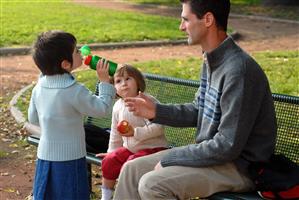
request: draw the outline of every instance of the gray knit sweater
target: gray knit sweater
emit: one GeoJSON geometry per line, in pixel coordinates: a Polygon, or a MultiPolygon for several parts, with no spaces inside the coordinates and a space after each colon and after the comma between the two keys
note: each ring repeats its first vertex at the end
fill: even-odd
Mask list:
{"type": "Polygon", "coordinates": [[[157,104],[157,110],[156,117],[152,122],[178,127],[197,127],[196,138],[196,144],[191,144],[186,146],[174,148],[160,161],[163,167],[176,165],[185,166],[198,167],[216,165],[222,164],[228,162],[235,162],[237,166],[240,170],[245,170],[249,161],[263,161],[267,160],[274,150],[276,137],[276,121],[273,101],[267,78],[258,64],[247,54],[229,37],[222,44],[210,53],[204,53],[204,62],[201,75],[200,86],[195,96],[194,102],[181,105],[167,105],[157,104]]]}

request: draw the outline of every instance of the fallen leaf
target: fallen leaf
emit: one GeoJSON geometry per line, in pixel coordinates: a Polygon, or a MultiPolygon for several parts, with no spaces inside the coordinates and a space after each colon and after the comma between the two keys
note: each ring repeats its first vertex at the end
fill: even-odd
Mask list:
{"type": "Polygon", "coordinates": [[[7,188],[3,190],[3,191],[11,193],[14,193],[16,190],[13,188],[7,188]]]}

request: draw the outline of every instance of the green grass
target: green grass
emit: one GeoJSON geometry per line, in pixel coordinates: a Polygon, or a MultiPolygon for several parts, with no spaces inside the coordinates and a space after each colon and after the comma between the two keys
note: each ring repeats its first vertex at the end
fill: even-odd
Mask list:
{"type": "MultiPolygon", "coordinates": [[[[128,1],[143,4],[150,4],[167,5],[173,5],[178,6],[180,5],[180,1],[178,0],[126,0],[128,1]]],[[[230,1],[232,5],[259,5],[261,1],[259,0],[232,0],[230,1]]]]}
{"type": "Polygon", "coordinates": [[[23,114],[26,120],[28,119],[28,108],[30,100],[31,94],[33,87],[27,90],[21,95],[17,101],[16,106],[23,114]]]}
{"type": "MultiPolygon", "coordinates": [[[[238,14],[255,15],[271,17],[295,20],[299,20],[299,7],[293,6],[265,6],[263,5],[261,0],[231,0],[231,12],[234,13],[238,14]]],[[[143,4],[156,4],[170,6],[180,6],[180,4],[179,0],[126,0],[128,1],[143,4]]]]}
{"type": "Polygon", "coordinates": [[[1,30],[0,47],[13,46],[31,45],[35,39],[38,33],[49,30],[56,29],[62,30],[73,33],[77,37],[78,43],[116,42],[129,41],[158,40],[156,39],[177,39],[185,37],[183,33],[178,30],[180,19],[127,12],[115,11],[79,5],[71,2],[60,0],[51,1],[47,0],[42,0],[30,1],[26,0],[22,1],[13,1],[1,0],[1,30]]]}
{"type": "Polygon", "coordinates": [[[179,0],[126,0],[128,1],[136,3],[145,4],[161,5],[173,6],[177,6],[180,5],[179,0]]]}
{"type": "Polygon", "coordinates": [[[272,52],[272,51],[256,53],[253,55],[261,66],[267,75],[269,80],[272,92],[277,93],[289,94],[290,95],[299,96],[299,81],[298,76],[299,78],[299,50],[295,51],[284,51],[272,52]]]}

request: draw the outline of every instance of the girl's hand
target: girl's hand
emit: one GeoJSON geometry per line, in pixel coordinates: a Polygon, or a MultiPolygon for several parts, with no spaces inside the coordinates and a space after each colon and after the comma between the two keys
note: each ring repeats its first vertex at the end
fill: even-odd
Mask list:
{"type": "Polygon", "coordinates": [[[96,68],[98,79],[99,77],[100,82],[105,82],[110,83],[109,72],[108,74],[109,70],[109,65],[108,61],[104,59],[100,59],[97,64],[96,68]]]}
{"type": "Polygon", "coordinates": [[[134,128],[130,125],[128,125],[128,129],[129,129],[127,133],[119,133],[120,135],[126,137],[130,137],[134,136],[134,128]]]}
{"type": "Polygon", "coordinates": [[[104,158],[108,153],[99,153],[94,156],[101,158],[104,158]]]}

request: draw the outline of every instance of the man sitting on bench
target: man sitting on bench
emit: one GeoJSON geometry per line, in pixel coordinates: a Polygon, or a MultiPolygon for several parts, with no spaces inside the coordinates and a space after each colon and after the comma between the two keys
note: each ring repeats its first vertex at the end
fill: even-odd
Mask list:
{"type": "Polygon", "coordinates": [[[226,33],[230,4],[229,0],[181,0],[182,4],[181,24],[180,29],[188,35],[188,44],[193,45],[198,44],[202,47],[204,61],[201,72],[200,86],[193,102],[180,105],[169,105],[155,103],[141,93],[138,97],[125,99],[126,105],[135,115],[150,119],[154,122],[175,127],[197,127],[196,138],[196,144],[192,144],[167,150],[127,162],[122,169],[116,189],[114,199],[185,199],[195,197],[207,197],[217,192],[226,191],[240,192],[252,190],[254,186],[253,182],[248,178],[247,169],[251,162],[266,161],[274,151],[276,135],[276,122],[273,101],[267,78],[259,65],[234,42],[226,33]]]}

